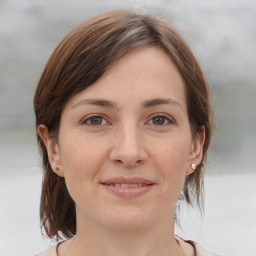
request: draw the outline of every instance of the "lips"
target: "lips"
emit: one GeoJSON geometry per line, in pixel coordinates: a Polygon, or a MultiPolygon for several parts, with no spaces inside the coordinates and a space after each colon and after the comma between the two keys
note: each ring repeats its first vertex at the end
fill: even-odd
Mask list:
{"type": "Polygon", "coordinates": [[[104,184],[107,185],[111,186],[124,187],[143,187],[148,185],[149,184],[137,183],[132,184],[122,183],[115,183],[113,184],[104,184]]]}
{"type": "Polygon", "coordinates": [[[107,190],[118,196],[120,196],[126,198],[130,198],[142,195],[151,190],[152,188],[156,183],[151,180],[146,179],[144,178],[136,177],[130,178],[120,177],[116,177],[111,179],[105,180],[101,183],[107,190]]]}
{"type": "Polygon", "coordinates": [[[100,183],[108,185],[115,184],[138,184],[151,185],[156,183],[152,181],[144,178],[136,177],[129,178],[121,177],[114,177],[116,178],[109,179],[102,182],[100,183]]]}

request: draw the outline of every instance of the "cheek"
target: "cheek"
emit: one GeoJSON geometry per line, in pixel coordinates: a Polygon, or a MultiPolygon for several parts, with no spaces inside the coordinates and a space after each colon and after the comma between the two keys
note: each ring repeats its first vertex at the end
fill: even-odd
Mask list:
{"type": "Polygon", "coordinates": [[[159,147],[154,148],[156,156],[155,159],[156,168],[158,169],[160,174],[163,186],[163,193],[169,198],[172,194],[175,201],[180,193],[183,187],[185,177],[190,145],[189,141],[185,138],[182,140],[180,136],[178,140],[175,138],[164,143],[159,147]]]}
{"type": "Polygon", "coordinates": [[[158,163],[162,165],[167,174],[171,175],[177,173],[185,173],[186,169],[187,162],[189,157],[190,145],[190,141],[186,136],[182,136],[178,135],[177,136],[173,136],[167,140],[164,141],[160,144],[159,145],[155,143],[154,149],[155,155],[158,155],[154,158],[157,160],[159,159],[158,163]]]}
{"type": "Polygon", "coordinates": [[[86,193],[90,193],[93,184],[97,182],[97,175],[105,158],[104,149],[97,144],[93,143],[90,143],[90,140],[83,140],[80,136],[76,140],[76,136],[69,136],[62,140],[64,144],[60,144],[61,146],[60,154],[64,175],[68,190],[73,198],[82,193],[86,191],[86,193]]]}
{"type": "Polygon", "coordinates": [[[68,172],[72,171],[73,172],[81,172],[85,174],[94,170],[101,161],[101,157],[102,159],[104,154],[104,149],[101,145],[99,140],[96,141],[91,139],[87,136],[83,136],[83,134],[75,134],[69,133],[68,136],[63,137],[62,140],[63,143],[60,143],[60,152],[61,160],[64,170],[64,171],[68,172]]]}

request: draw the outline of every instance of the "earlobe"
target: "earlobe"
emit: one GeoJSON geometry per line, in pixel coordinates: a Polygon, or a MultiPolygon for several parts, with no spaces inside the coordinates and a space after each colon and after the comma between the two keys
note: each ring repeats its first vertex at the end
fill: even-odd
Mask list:
{"type": "Polygon", "coordinates": [[[188,162],[188,165],[186,171],[187,176],[195,171],[196,171],[196,167],[201,163],[203,156],[203,149],[205,138],[205,128],[206,127],[202,126],[200,132],[198,132],[196,138],[192,141],[191,146],[188,162]]]}
{"type": "Polygon", "coordinates": [[[64,177],[64,175],[60,157],[59,148],[59,147],[57,143],[54,139],[55,138],[51,138],[49,134],[47,126],[40,124],[37,129],[38,134],[42,140],[47,150],[48,158],[50,164],[52,169],[58,176],[63,177],[64,177]]]}

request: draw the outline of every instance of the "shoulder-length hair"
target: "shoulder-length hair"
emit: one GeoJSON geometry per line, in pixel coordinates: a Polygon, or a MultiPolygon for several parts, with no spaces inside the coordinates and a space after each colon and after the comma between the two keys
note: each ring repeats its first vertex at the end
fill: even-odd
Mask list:
{"type": "MultiPolygon", "coordinates": [[[[192,133],[194,137],[205,126],[205,141],[203,149],[203,159],[197,170],[186,178],[183,190],[185,200],[191,205],[194,198],[198,205],[202,205],[203,185],[203,175],[202,168],[206,160],[206,154],[210,143],[212,128],[209,88],[199,65],[187,44],[180,35],[167,20],[151,15],[140,14],[125,10],[116,10],[99,15],[79,25],[69,32],[58,45],[51,56],[41,76],[34,98],[34,107],[36,118],[36,126],[42,124],[46,125],[51,136],[57,140],[61,115],[64,107],[73,96],[93,85],[112,64],[134,49],[144,46],[158,46],[165,50],[177,67],[184,81],[189,120],[192,133]]],[[[41,138],[37,136],[39,147],[41,151],[43,168],[43,177],[40,210],[41,223],[48,237],[58,239],[62,237],[71,238],[76,234],[76,221],[75,204],[70,196],[65,183],[65,179],[56,175],[52,170],[49,162],[46,149],[41,138]]]]}

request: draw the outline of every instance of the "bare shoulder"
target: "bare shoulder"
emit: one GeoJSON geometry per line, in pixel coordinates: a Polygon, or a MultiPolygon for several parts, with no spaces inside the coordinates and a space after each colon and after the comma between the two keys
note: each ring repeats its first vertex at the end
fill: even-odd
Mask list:
{"type": "Polygon", "coordinates": [[[40,253],[35,255],[36,256],[57,256],[57,245],[54,245],[52,246],[46,250],[40,253]]]}

